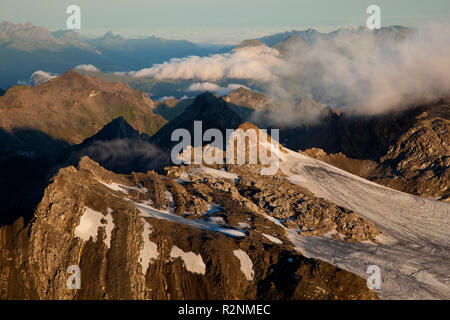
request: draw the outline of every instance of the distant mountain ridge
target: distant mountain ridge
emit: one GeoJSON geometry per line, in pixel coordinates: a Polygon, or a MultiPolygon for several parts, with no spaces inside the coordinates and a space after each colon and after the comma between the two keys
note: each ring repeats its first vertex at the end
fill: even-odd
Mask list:
{"type": "Polygon", "coordinates": [[[161,63],[172,58],[179,58],[190,55],[204,56],[213,53],[223,52],[221,46],[201,46],[185,40],[170,40],[154,37],[150,37],[142,39],[127,39],[108,32],[102,37],[95,39],[85,40],[75,30],[60,30],[52,32],[45,28],[34,25],[30,23],[20,24],[4,21],[0,25],[0,82],[0,87],[8,87],[26,79],[34,72],[38,70],[43,70],[54,73],[62,73],[80,64],[92,64],[103,70],[112,71],[126,71],[148,67],[155,63],[161,63]]]}
{"type": "Polygon", "coordinates": [[[47,50],[54,51],[61,50],[65,48],[76,47],[84,50],[98,53],[94,47],[82,41],[82,40],[78,33],[72,30],[64,30],[55,32],[51,32],[47,29],[43,27],[35,26],[29,22],[24,24],[16,24],[6,21],[0,22],[0,45],[6,48],[14,49],[22,51],[32,52],[36,50],[47,50]]]}
{"type": "MultiPolygon", "coordinates": [[[[94,134],[110,121],[121,116],[134,126],[139,132],[151,135],[167,122],[161,116],[153,112],[155,104],[145,93],[132,89],[127,84],[107,82],[99,78],[80,74],[70,69],[68,72],[41,85],[35,87],[23,86],[15,86],[9,89],[0,99],[0,128],[10,134],[15,135],[25,128],[47,135],[53,139],[69,144],[77,144],[94,134]]],[[[37,144],[33,135],[20,137],[32,150],[46,153],[54,151],[49,146],[37,144]]]]}
{"type": "Polygon", "coordinates": [[[304,30],[293,30],[266,36],[255,39],[271,47],[275,46],[287,40],[292,37],[300,37],[306,44],[311,45],[318,41],[320,39],[325,40],[329,40],[343,34],[353,34],[357,33],[361,34],[373,32],[377,37],[384,37],[388,35],[397,38],[402,38],[413,32],[413,29],[401,26],[397,26],[381,27],[383,28],[371,31],[365,27],[361,26],[357,28],[341,28],[328,33],[323,33],[311,28],[304,30]]]}

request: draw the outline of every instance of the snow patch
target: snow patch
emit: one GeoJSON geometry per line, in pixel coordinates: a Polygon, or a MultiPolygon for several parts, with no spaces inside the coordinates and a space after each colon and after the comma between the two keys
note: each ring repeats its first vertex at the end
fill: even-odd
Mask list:
{"type": "Polygon", "coordinates": [[[283,242],[277,238],[267,234],[263,233],[262,234],[262,235],[274,243],[279,244],[283,244],[283,242]]]}
{"type": "Polygon", "coordinates": [[[145,203],[133,203],[140,211],[144,217],[150,217],[167,220],[176,223],[184,224],[185,225],[202,230],[207,230],[219,232],[229,236],[238,237],[244,237],[247,235],[245,232],[229,228],[220,227],[215,224],[207,222],[202,220],[198,220],[188,219],[178,215],[171,213],[158,210],[152,207],[145,203]]]}
{"type": "Polygon", "coordinates": [[[193,273],[203,274],[204,275],[206,271],[206,266],[204,263],[200,254],[196,254],[193,252],[185,252],[179,248],[175,246],[174,245],[170,253],[170,257],[173,258],[180,258],[183,260],[185,268],[189,271],[193,273]]]}
{"type": "Polygon", "coordinates": [[[98,228],[104,228],[106,238],[105,236],[104,242],[107,247],[110,248],[111,236],[112,231],[114,227],[113,219],[111,213],[113,212],[112,209],[108,208],[108,213],[106,216],[99,212],[92,209],[86,206],[83,214],[80,218],[80,222],[78,226],[74,230],[75,237],[79,237],[85,242],[92,238],[94,242],[97,242],[98,228]],[[102,223],[102,218],[104,222],[105,220],[105,224],[102,223]]]}
{"type": "Polygon", "coordinates": [[[252,281],[254,276],[253,265],[253,264],[250,258],[247,254],[247,253],[240,249],[238,249],[233,251],[233,253],[240,261],[240,268],[243,273],[248,281],[252,281]]]}
{"type": "Polygon", "coordinates": [[[152,227],[143,217],[142,219],[144,226],[144,230],[142,236],[144,241],[144,245],[140,252],[139,257],[139,261],[143,269],[143,274],[146,274],[149,267],[150,263],[158,258],[159,254],[157,248],[157,244],[149,240],[149,236],[153,231],[152,227]]]}

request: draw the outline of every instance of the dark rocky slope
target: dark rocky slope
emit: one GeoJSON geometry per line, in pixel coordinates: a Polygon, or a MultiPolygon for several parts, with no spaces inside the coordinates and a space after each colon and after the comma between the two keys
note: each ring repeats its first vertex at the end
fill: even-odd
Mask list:
{"type": "Polygon", "coordinates": [[[189,107],[187,107],[183,113],[171,121],[163,127],[155,134],[151,137],[150,142],[156,145],[163,150],[171,150],[174,145],[178,143],[171,141],[171,136],[174,130],[179,129],[185,129],[189,131],[193,140],[194,134],[194,121],[202,121],[202,133],[208,129],[213,128],[220,130],[225,138],[226,129],[235,129],[244,122],[234,111],[230,109],[226,102],[221,98],[215,96],[207,91],[206,93],[199,95],[189,107]]]}

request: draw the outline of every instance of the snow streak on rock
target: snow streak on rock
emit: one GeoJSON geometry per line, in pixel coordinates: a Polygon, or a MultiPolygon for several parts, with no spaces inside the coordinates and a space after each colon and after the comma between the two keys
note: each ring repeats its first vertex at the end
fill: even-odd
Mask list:
{"type": "Polygon", "coordinates": [[[243,273],[248,281],[252,281],[254,276],[253,265],[253,264],[250,258],[247,254],[247,253],[240,249],[232,251],[234,252],[232,253],[239,259],[240,263],[240,268],[243,273]]]}

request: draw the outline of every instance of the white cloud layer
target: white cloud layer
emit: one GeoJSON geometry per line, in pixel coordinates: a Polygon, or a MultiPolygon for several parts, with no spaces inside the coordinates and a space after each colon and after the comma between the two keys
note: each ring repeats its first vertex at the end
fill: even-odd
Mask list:
{"type": "Polygon", "coordinates": [[[100,70],[98,68],[91,64],[82,64],[74,67],[74,70],[78,71],[93,72],[100,72],[100,70]]]}
{"type": "Polygon", "coordinates": [[[37,70],[31,75],[29,83],[33,86],[34,86],[45,83],[50,80],[57,77],[59,75],[47,72],[41,70],[37,70]]]}
{"type": "Polygon", "coordinates": [[[398,107],[416,103],[430,99],[435,99],[441,95],[450,93],[450,26],[428,26],[428,27],[413,31],[404,40],[399,40],[395,36],[381,37],[369,32],[359,33],[345,33],[331,41],[320,41],[306,50],[295,44],[291,45],[287,57],[290,72],[289,79],[298,81],[303,86],[295,86],[278,83],[272,83],[272,93],[278,92],[279,97],[285,95],[288,99],[301,90],[305,91],[316,99],[323,98],[325,102],[332,104],[338,103],[348,105],[355,113],[370,114],[380,114],[398,107]]]}
{"type": "Polygon", "coordinates": [[[450,93],[450,29],[448,25],[426,26],[412,32],[402,41],[395,34],[396,30],[392,29],[382,36],[377,36],[367,30],[360,32],[343,32],[333,39],[321,40],[311,46],[293,41],[284,48],[282,54],[276,49],[265,46],[246,47],[224,54],[217,54],[206,57],[193,56],[176,59],[128,74],[134,77],[151,77],[158,80],[177,79],[199,81],[189,87],[189,91],[200,91],[207,90],[223,94],[230,89],[218,86],[213,82],[237,79],[257,82],[271,96],[281,104],[278,112],[288,115],[298,111],[297,106],[300,98],[312,98],[331,105],[346,105],[349,109],[361,114],[379,114],[403,106],[416,103],[450,93]]]}
{"type": "Polygon", "coordinates": [[[223,79],[241,79],[263,81],[269,81],[277,79],[273,69],[281,69],[285,63],[280,59],[278,50],[264,46],[242,48],[229,53],[221,54],[217,54],[206,57],[191,56],[183,58],[175,58],[162,64],[157,64],[152,67],[129,73],[133,77],[151,77],[159,80],[168,79],[196,79],[204,81],[217,81],[223,79]]]}
{"type": "Polygon", "coordinates": [[[198,82],[190,85],[186,90],[188,92],[195,92],[197,93],[207,91],[215,93],[221,96],[227,95],[229,93],[241,87],[245,87],[243,88],[250,89],[244,85],[238,84],[229,84],[225,87],[219,85],[214,83],[208,82],[198,82]]]}

